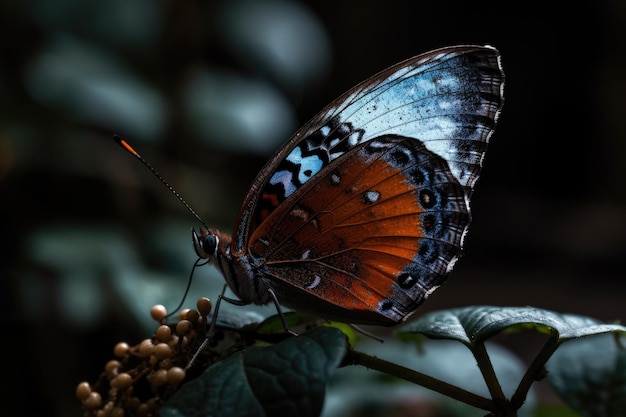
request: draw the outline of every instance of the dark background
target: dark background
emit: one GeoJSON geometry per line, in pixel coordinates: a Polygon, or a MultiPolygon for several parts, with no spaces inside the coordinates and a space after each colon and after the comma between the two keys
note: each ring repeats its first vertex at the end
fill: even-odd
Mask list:
{"type": "MultiPolygon", "coordinates": [[[[505,106],[473,199],[474,220],[463,257],[449,281],[419,311],[479,304],[534,306],[612,321],[626,317],[623,263],[626,251],[626,5],[616,0],[550,8],[546,2],[515,2],[507,4],[391,1],[183,2],[136,0],[50,1],[0,2],[0,221],[3,325],[9,350],[3,402],[10,415],[81,415],[80,404],[72,395],[77,382],[97,376],[117,340],[137,342],[144,337],[149,306],[180,298],[193,258],[188,229],[199,225],[148,172],[111,142],[111,133],[124,134],[178,190],[208,223],[230,231],[249,184],[270,155],[304,122],[348,88],[392,64],[424,51],[455,44],[491,44],[500,50],[506,75],[505,106]]],[[[526,347],[516,346],[522,358],[526,347]]]]}

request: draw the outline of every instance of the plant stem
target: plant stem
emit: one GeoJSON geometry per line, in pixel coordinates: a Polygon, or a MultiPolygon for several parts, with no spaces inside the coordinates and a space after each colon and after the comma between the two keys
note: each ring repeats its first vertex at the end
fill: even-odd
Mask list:
{"type": "Polygon", "coordinates": [[[475,344],[470,348],[477,362],[477,364],[482,374],[493,400],[504,405],[507,401],[506,397],[503,392],[496,375],[493,366],[486,350],[485,344],[481,342],[475,344]]]}
{"type": "Polygon", "coordinates": [[[550,338],[542,348],[528,368],[511,399],[511,404],[517,408],[521,407],[525,400],[528,392],[532,383],[540,379],[542,371],[548,360],[559,346],[559,336],[557,332],[553,332],[550,338]]]}
{"type": "Polygon", "coordinates": [[[480,409],[495,412],[494,403],[489,399],[480,396],[422,373],[410,369],[367,354],[362,352],[354,351],[350,351],[344,363],[352,365],[357,364],[409,381],[449,397],[480,409]]]}

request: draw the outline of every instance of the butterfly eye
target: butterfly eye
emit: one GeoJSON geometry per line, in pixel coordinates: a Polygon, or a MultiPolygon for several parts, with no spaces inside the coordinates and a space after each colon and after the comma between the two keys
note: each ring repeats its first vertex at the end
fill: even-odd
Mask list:
{"type": "Polygon", "coordinates": [[[196,231],[192,229],[192,238],[195,251],[198,256],[204,259],[209,259],[217,254],[217,249],[219,241],[218,237],[203,230],[202,233],[203,236],[200,236],[196,231]]]}

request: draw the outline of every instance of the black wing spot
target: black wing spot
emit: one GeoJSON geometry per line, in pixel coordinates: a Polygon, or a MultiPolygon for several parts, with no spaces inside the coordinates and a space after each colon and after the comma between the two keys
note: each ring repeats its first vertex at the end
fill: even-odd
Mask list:
{"type": "Polygon", "coordinates": [[[418,281],[418,279],[414,276],[408,273],[404,272],[400,274],[399,274],[397,278],[398,283],[400,287],[406,290],[412,288],[418,281]]]}

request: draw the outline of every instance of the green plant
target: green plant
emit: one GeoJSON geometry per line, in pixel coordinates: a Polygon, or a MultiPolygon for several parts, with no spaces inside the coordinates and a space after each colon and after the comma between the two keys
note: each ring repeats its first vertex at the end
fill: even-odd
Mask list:
{"type": "MultiPolygon", "coordinates": [[[[390,399],[392,390],[398,390],[400,379],[421,386],[476,409],[476,415],[507,417],[522,415],[529,391],[534,382],[545,379],[547,361],[567,341],[567,356],[558,356],[549,364],[552,383],[565,402],[585,416],[623,416],[626,393],[626,351],[623,346],[625,326],[605,324],[591,318],[528,307],[475,306],[429,313],[398,329],[395,336],[378,344],[378,352],[394,351],[394,360],[385,359],[362,349],[353,329],[339,324],[321,325],[315,320],[293,313],[284,315],[291,328],[305,329],[297,338],[284,333],[277,315],[261,322],[252,322],[245,316],[220,318],[214,342],[188,368],[188,382],[161,391],[158,413],[162,416],[275,416],[282,415],[321,416],[327,389],[357,388],[361,409],[369,409],[367,415],[375,415],[372,407],[390,399]],[[494,336],[524,331],[537,332],[546,336],[542,347],[515,384],[511,385],[512,377],[496,367],[497,351],[489,342],[494,336]],[[463,347],[472,354],[460,360],[457,350],[437,348],[437,361],[448,362],[455,370],[446,377],[435,377],[416,369],[428,358],[419,351],[427,339],[440,339],[463,347]],[[462,382],[453,375],[477,366],[487,388],[485,393],[466,387],[469,379],[475,387],[478,378],[475,374],[462,382]],[[338,369],[373,369],[380,372],[348,379],[348,384],[337,383],[338,369]],[[589,364],[589,351],[601,354],[589,364]],[[571,363],[586,364],[574,370],[571,363]],[[588,381],[605,381],[605,384],[589,384],[588,381]],[[513,386],[511,395],[505,394],[513,386]]],[[[206,308],[204,313],[194,315],[201,336],[206,329],[209,317],[206,308]]],[[[190,362],[189,353],[198,347],[191,342],[181,357],[190,362]]],[[[343,413],[352,397],[345,390],[343,413]]],[[[152,361],[142,369],[159,369],[159,365],[152,361]]],[[[458,415],[469,415],[469,408],[463,408],[458,415]]],[[[355,401],[352,408],[359,408],[355,401]]]]}

